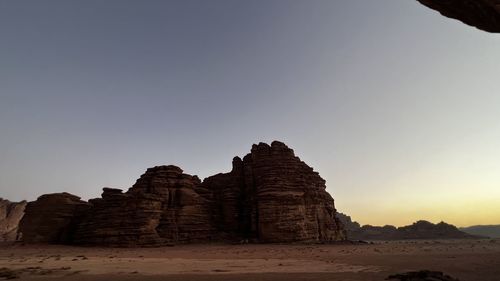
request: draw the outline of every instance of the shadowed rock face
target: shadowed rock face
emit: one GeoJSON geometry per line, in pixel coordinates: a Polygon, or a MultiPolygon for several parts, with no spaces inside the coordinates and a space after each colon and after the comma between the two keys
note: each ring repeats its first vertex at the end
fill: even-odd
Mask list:
{"type": "Polygon", "coordinates": [[[22,219],[19,226],[19,231],[22,241],[32,243],[72,243],[75,228],[83,214],[89,209],[90,204],[81,200],[80,197],[75,196],[68,193],[56,193],[54,194],[48,194],[40,196],[36,201],[28,203],[25,210],[25,214],[22,219]]]}
{"type": "Polygon", "coordinates": [[[177,166],[161,166],[148,169],[126,193],[118,189],[104,188],[102,198],[93,199],[86,203],[69,194],[43,195],[36,201],[29,204],[22,224],[23,240],[27,242],[51,242],[111,246],[159,246],[171,243],[182,243],[216,241],[237,241],[249,239],[256,242],[292,242],[296,241],[327,242],[345,239],[345,231],[337,218],[333,199],[325,190],[325,181],[310,167],[303,162],[284,143],[274,142],[270,145],[262,143],[253,146],[250,154],[241,159],[237,157],[233,159],[233,168],[231,172],[210,177],[202,183],[197,176],[186,175],[177,166]],[[87,208],[75,208],[75,206],[84,206],[87,208]]]}
{"type": "Polygon", "coordinates": [[[342,224],[335,216],[336,212],[333,199],[325,190],[325,181],[310,167],[295,156],[293,150],[289,148],[283,143],[274,141],[271,145],[263,143],[253,146],[250,154],[246,155],[242,160],[237,157],[233,159],[233,168],[231,172],[226,174],[219,174],[205,179],[203,185],[213,192],[215,216],[215,227],[224,235],[231,237],[256,240],[261,242],[328,241],[334,241],[346,239],[342,224]]]}
{"type": "Polygon", "coordinates": [[[455,19],[457,19],[469,25],[474,26],[485,31],[496,33],[500,33],[500,0],[418,0],[419,2],[428,7],[438,11],[443,15],[455,19]]]}
{"type": "Polygon", "coordinates": [[[26,201],[16,203],[0,198],[0,242],[5,241],[15,241],[17,236],[18,227],[19,223],[22,218],[24,214],[24,210],[27,204],[26,201]]]}
{"type": "Polygon", "coordinates": [[[211,230],[209,207],[207,199],[202,197],[201,182],[197,177],[184,174],[182,170],[175,166],[161,166],[148,169],[137,181],[136,184],[125,193],[118,189],[105,188],[101,198],[90,200],[93,206],[78,227],[74,243],[83,244],[97,244],[111,246],[158,246],[170,243],[183,243],[210,240],[211,230]]]}

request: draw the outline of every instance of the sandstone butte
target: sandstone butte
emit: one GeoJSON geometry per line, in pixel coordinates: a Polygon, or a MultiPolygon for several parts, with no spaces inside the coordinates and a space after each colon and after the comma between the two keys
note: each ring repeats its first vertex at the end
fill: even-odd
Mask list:
{"type": "Polygon", "coordinates": [[[26,212],[19,226],[19,235],[25,243],[49,243],[129,247],[142,247],[184,243],[200,243],[213,241],[230,242],[278,243],[303,242],[323,243],[346,240],[346,233],[342,224],[337,218],[333,198],[325,191],[325,182],[318,173],[294,155],[294,151],[281,142],[274,141],[271,145],[263,143],[252,146],[251,152],[243,158],[234,157],[231,172],[217,174],[202,181],[196,176],[186,174],[177,166],[160,166],[148,169],[127,192],[118,189],[104,188],[101,198],[83,201],[79,197],[66,193],[43,195],[26,206],[26,212]]]}
{"type": "Polygon", "coordinates": [[[422,4],[439,12],[443,15],[447,17],[459,20],[467,24],[488,32],[496,33],[500,33],[500,0],[417,0],[422,4]]]}

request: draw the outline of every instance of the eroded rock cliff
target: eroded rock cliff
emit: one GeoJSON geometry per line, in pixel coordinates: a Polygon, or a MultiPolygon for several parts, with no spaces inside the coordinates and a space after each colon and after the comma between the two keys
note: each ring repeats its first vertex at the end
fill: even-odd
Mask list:
{"type": "Polygon", "coordinates": [[[274,142],[270,145],[261,143],[252,147],[251,152],[242,159],[235,156],[231,172],[210,177],[201,182],[198,177],[186,174],[177,166],[160,166],[148,169],[127,192],[118,189],[104,188],[102,197],[84,202],[75,196],[67,194],[42,195],[37,201],[29,203],[20,228],[25,242],[71,243],[89,245],[118,246],[159,246],[172,243],[184,243],[218,241],[288,242],[328,242],[346,239],[342,223],[337,219],[333,198],[325,191],[325,181],[310,167],[295,156],[293,150],[280,142],[274,142]]]}
{"type": "Polygon", "coordinates": [[[335,215],[334,199],[325,191],[325,181],[310,167],[294,155],[294,151],[283,143],[275,141],[270,145],[263,143],[253,146],[251,152],[242,159],[237,157],[233,159],[233,167],[231,172],[224,174],[220,174],[207,178],[203,183],[208,189],[213,191],[216,227],[227,236],[255,240],[262,242],[283,242],[306,241],[325,242],[345,239],[345,233],[342,225],[335,215]]]}
{"type": "Polygon", "coordinates": [[[212,234],[209,207],[208,201],[199,194],[201,182],[197,177],[184,174],[182,170],[175,166],[161,166],[148,169],[137,181],[136,184],[125,193],[118,189],[105,188],[101,198],[90,200],[92,207],[78,227],[74,243],[94,245],[98,244],[112,246],[157,246],[169,243],[183,243],[210,240],[212,234]]]}

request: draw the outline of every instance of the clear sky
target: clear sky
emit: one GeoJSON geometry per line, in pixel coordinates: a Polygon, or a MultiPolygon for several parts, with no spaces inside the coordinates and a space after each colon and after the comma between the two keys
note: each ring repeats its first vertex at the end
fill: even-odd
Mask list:
{"type": "Polygon", "coordinates": [[[436,222],[442,220],[459,225],[500,224],[500,35],[489,34],[444,17],[412,0],[327,0],[179,1],[71,0],[49,1],[0,0],[0,196],[11,200],[34,199],[41,194],[64,191],[79,195],[86,199],[99,196],[103,186],[129,188],[148,166],[176,164],[189,173],[203,177],[230,170],[232,157],[246,155],[253,143],[282,140],[324,177],[338,209],[362,223],[404,225],[421,218],[436,222]]]}

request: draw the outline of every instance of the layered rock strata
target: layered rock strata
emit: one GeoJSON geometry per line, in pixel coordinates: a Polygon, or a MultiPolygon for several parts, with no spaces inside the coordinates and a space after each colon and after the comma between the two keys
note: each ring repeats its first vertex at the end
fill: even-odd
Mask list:
{"type": "Polygon", "coordinates": [[[485,31],[496,33],[500,33],[500,0],[418,0],[419,2],[428,7],[438,11],[444,16],[459,20],[469,25],[474,26],[485,31]]]}
{"type": "Polygon", "coordinates": [[[79,244],[99,244],[113,246],[157,246],[169,243],[182,243],[211,240],[211,229],[209,205],[206,199],[200,196],[201,182],[197,177],[184,174],[181,169],[175,166],[160,166],[148,169],[137,181],[135,185],[125,193],[118,189],[105,188],[101,198],[90,200],[92,207],[78,227],[75,242],[79,244]]]}
{"type": "Polygon", "coordinates": [[[45,242],[128,247],[139,246],[159,246],[168,244],[216,241],[295,242],[328,242],[346,239],[343,226],[337,218],[333,198],[325,191],[325,181],[310,167],[295,156],[293,150],[280,142],[274,142],[270,145],[262,143],[253,146],[251,152],[242,159],[235,156],[231,172],[212,176],[201,182],[198,177],[186,174],[177,166],[160,166],[148,169],[127,192],[118,189],[104,188],[101,198],[81,202],[78,197],[67,194],[44,195],[28,205],[26,215],[21,224],[23,240],[27,242],[45,242]]]}
{"type": "Polygon", "coordinates": [[[281,142],[274,141],[271,145],[263,143],[253,146],[251,152],[242,159],[237,157],[233,159],[233,167],[231,172],[224,174],[219,174],[208,178],[202,183],[214,193],[215,225],[219,231],[230,237],[256,240],[260,242],[285,242],[306,241],[325,242],[345,239],[345,233],[342,225],[335,215],[334,199],[325,191],[325,181],[310,167],[294,155],[294,151],[281,142]]]}

